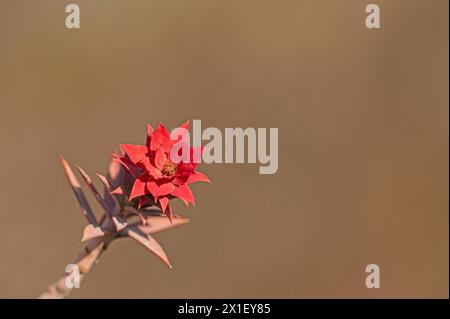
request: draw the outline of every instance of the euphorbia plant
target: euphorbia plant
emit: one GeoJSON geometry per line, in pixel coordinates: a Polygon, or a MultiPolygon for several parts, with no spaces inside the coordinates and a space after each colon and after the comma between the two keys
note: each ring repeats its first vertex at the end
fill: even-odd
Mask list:
{"type": "MultiPolygon", "coordinates": [[[[181,199],[187,206],[191,203],[195,205],[195,199],[189,185],[195,182],[201,181],[210,182],[204,174],[197,171],[197,164],[193,160],[194,156],[188,156],[179,162],[172,160],[171,155],[174,147],[182,141],[183,135],[173,140],[166,128],[161,123],[155,131],[149,124],[145,145],[120,144],[120,152],[112,154],[112,159],[106,176],[96,174],[104,189],[100,192],[87,173],[78,166],[76,166],[82,178],[102,208],[103,214],[98,221],[95,216],[74,173],[65,159],[61,157],[62,164],[69,183],[72,188],[87,223],[85,227],[81,241],[84,245],[75,263],[79,268],[81,279],[92,268],[108,245],[115,239],[129,237],[141,244],[171,267],[169,260],[163,249],[151,235],[155,233],[188,222],[188,219],[173,213],[170,201],[177,198],[181,199]]],[[[69,294],[72,288],[66,286],[66,279],[70,275],[66,273],[58,280],[49,286],[45,292],[41,294],[39,298],[63,298],[69,294]]],[[[186,123],[181,126],[181,131],[188,130],[190,124],[186,123]]],[[[188,152],[192,154],[196,151],[191,148],[188,152]]]]}

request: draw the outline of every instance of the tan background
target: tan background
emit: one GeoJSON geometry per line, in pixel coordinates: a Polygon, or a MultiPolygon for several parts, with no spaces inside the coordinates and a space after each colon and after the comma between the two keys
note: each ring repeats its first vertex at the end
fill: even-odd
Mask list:
{"type": "Polygon", "coordinates": [[[75,256],[84,223],[57,159],[61,153],[90,172],[104,172],[112,149],[119,143],[144,143],[146,123],[164,122],[171,128],[187,119],[202,119],[204,127],[279,127],[279,172],[275,175],[260,176],[255,165],[202,165],[214,183],[193,186],[199,204],[187,210],[178,204],[176,211],[193,219],[191,224],[157,235],[175,265],[172,271],[133,241],[116,242],[72,297],[128,297],[149,298],[172,297],[448,297],[448,1],[380,1],[382,30],[367,30],[364,25],[366,1],[216,1],[204,0],[136,1],[75,1],[81,8],[81,30],[68,30],[64,26],[66,1],[0,0],[0,89],[1,123],[0,297],[36,297],[49,282],[55,279],[75,256]],[[364,267],[371,262],[381,266],[381,289],[366,290],[364,267]]]}

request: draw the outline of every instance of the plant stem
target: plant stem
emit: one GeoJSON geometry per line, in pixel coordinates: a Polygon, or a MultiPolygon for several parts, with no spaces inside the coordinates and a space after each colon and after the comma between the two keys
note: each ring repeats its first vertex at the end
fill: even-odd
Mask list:
{"type": "MultiPolygon", "coordinates": [[[[87,242],[86,247],[85,245],[74,263],[79,267],[80,275],[80,282],[98,261],[104,251],[114,238],[116,238],[115,234],[108,234],[100,238],[95,238],[87,242]]],[[[48,286],[46,290],[37,298],[42,299],[62,299],[68,296],[75,288],[70,288],[66,286],[66,280],[71,274],[66,273],[56,281],[48,286]]]]}

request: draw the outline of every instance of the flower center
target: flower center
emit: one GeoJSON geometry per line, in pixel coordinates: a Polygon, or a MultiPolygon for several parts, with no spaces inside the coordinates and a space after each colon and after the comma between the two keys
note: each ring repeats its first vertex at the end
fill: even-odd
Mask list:
{"type": "Polygon", "coordinates": [[[176,168],[177,166],[173,163],[169,163],[171,162],[164,164],[163,169],[161,171],[162,174],[166,176],[171,176],[175,174],[176,172],[176,168]]]}

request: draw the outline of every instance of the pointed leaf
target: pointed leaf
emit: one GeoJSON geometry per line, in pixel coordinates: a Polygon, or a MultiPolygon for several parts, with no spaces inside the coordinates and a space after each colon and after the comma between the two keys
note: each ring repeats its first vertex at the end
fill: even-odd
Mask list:
{"type": "Polygon", "coordinates": [[[189,222],[189,218],[179,217],[173,217],[171,222],[166,216],[160,215],[162,216],[151,216],[147,217],[146,224],[145,226],[139,226],[139,229],[145,233],[149,234],[153,234],[158,232],[172,228],[176,226],[185,224],[189,222]]]}
{"type": "Polygon", "coordinates": [[[174,216],[172,222],[164,215],[159,215],[157,216],[148,216],[146,220],[146,224],[142,226],[140,222],[128,226],[123,230],[119,233],[119,237],[123,237],[128,236],[128,230],[132,227],[137,227],[143,232],[147,234],[153,234],[181,225],[189,223],[189,219],[184,217],[174,216]]]}
{"type": "Polygon", "coordinates": [[[123,174],[122,165],[116,161],[112,160],[111,159],[108,169],[107,179],[109,184],[112,189],[114,189],[118,187],[123,184],[123,180],[124,178],[123,174]]]}
{"type": "Polygon", "coordinates": [[[91,208],[88,203],[80,184],[74,174],[67,161],[61,156],[60,158],[63,165],[64,171],[69,183],[71,186],[76,197],[82,212],[89,224],[97,226],[98,224],[96,219],[91,208]]]}
{"type": "Polygon", "coordinates": [[[112,221],[116,230],[119,231],[125,228],[128,224],[128,223],[125,219],[120,216],[113,216],[112,219],[112,221]]]}
{"type": "Polygon", "coordinates": [[[101,237],[105,235],[105,233],[99,226],[95,226],[91,224],[86,225],[83,232],[83,236],[80,242],[82,243],[91,239],[101,237]]]}
{"type": "Polygon", "coordinates": [[[102,183],[103,184],[105,189],[104,192],[104,198],[106,203],[108,207],[114,214],[115,215],[117,214],[120,208],[120,206],[116,198],[111,192],[111,188],[108,181],[106,177],[102,175],[97,173],[96,175],[102,183]]]}
{"type": "Polygon", "coordinates": [[[108,206],[105,201],[101,196],[88,174],[80,167],[76,166],[83,178],[83,179],[86,183],[96,199],[102,207],[104,210],[110,217],[111,218],[116,230],[119,231],[125,227],[126,226],[123,226],[121,222],[116,219],[118,218],[113,218],[113,213],[108,206]]]}
{"type": "Polygon", "coordinates": [[[111,191],[112,194],[121,195],[125,194],[124,193],[124,191],[122,187],[120,186],[116,188],[111,191]]]}
{"type": "Polygon", "coordinates": [[[163,249],[155,239],[149,235],[143,232],[136,226],[135,226],[128,229],[128,236],[132,238],[141,244],[149,250],[164,262],[171,268],[173,268],[172,267],[166,254],[163,249]]]}
{"type": "Polygon", "coordinates": [[[118,163],[125,167],[128,172],[135,178],[137,178],[143,173],[141,169],[134,163],[129,159],[126,157],[121,156],[114,153],[110,155],[112,156],[114,162],[118,163]]]}

